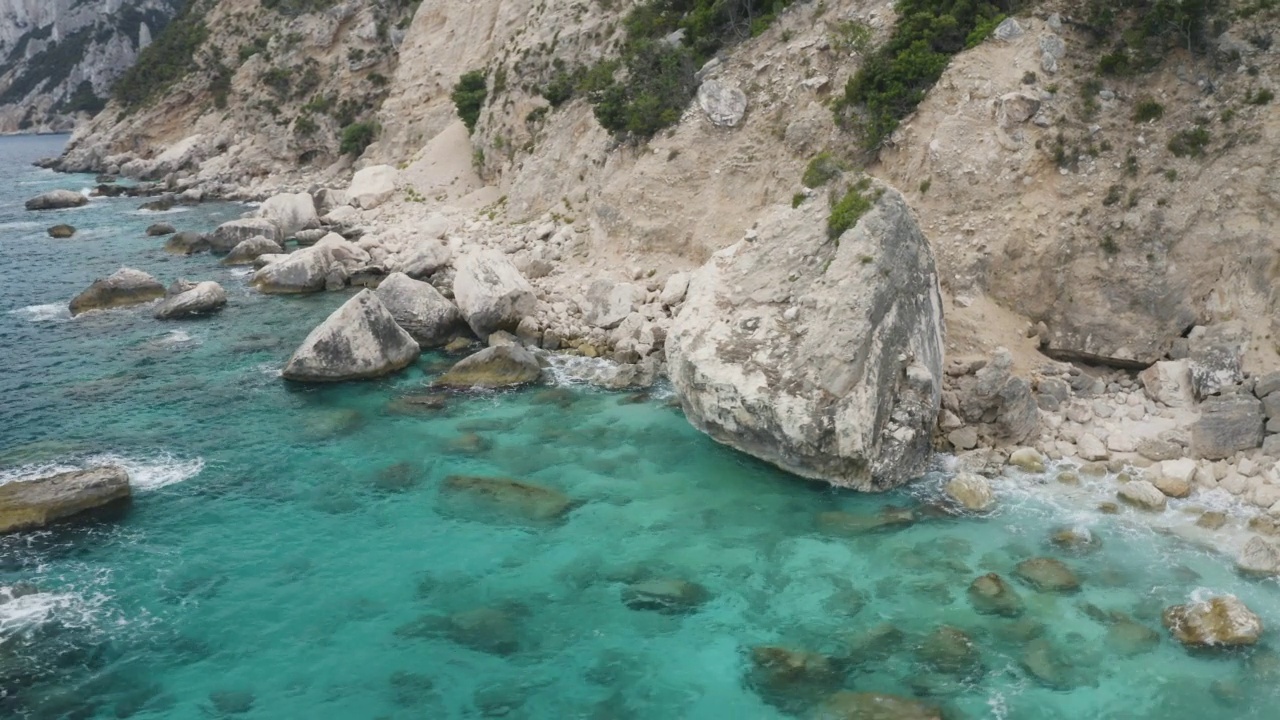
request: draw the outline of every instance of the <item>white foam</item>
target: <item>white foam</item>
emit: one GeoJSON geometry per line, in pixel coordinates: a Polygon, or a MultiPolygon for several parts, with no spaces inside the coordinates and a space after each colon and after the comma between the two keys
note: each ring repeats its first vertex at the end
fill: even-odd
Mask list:
{"type": "Polygon", "coordinates": [[[97,602],[71,593],[37,593],[26,595],[13,599],[9,588],[0,588],[0,639],[43,624],[56,617],[65,624],[72,626],[87,625],[97,611],[97,602]]]}
{"type": "Polygon", "coordinates": [[[21,316],[32,322],[40,322],[63,321],[71,318],[69,307],[63,303],[53,303],[49,304],[33,305],[11,310],[9,314],[21,316]]]}
{"type": "Polygon", "coordinates": [[[140,209],[133,211],[134,214],[143,215],[159,215],[174,214],[190,212],[190,208],[182,206],[177,206],[164,210],[140,209]]]}
{"type": "Polygon", "coordinates": [[[121,467],[127,471],[133,490],[151,490],[182,482],[198,475],[206,467],[203,458],[185,459],[178,458],[166,452],[157,455],[141,458],[131,458],[112,453],[89,456],[82,460],[74,460],[74,464],[64,463],[35,464],[0,470],[0,484],[30,480],[49,475],[83,468],[109,465],[121,467]]]}
{"type": "Polygon", "coordinates": [[[188,332],[181,330],[173,330],[168,332],[163,336],[157,340],[157,343],[163,345],[174,345],[188,343],[193,341],[193,337],[188,332]]]}
{"type": "Polygon", "coordinates": [[[228,271],[231,276],[237,278],[245,277],[250,275],[255,271],[247,268],[235,268],[228,271]]]}
{"type": "Polygon", "coordinates": [[[591,384],[616,373],[618,365],[608,359],[550,353],[545,356],[549,366],[544,370],[556,385],[578,385],[591,384]]]}

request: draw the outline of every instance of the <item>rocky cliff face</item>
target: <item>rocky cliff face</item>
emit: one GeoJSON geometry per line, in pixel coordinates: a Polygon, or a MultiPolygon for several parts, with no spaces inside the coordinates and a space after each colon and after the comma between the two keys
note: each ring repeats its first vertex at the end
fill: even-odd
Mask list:
{"type": "Polygon", "coordinates": [[[69,131],[78,117],[101,110],[112,85],[176,13],[183,0],[104,0],[92,3],[75,0],[0,0],[0,132],[69,131]]]}

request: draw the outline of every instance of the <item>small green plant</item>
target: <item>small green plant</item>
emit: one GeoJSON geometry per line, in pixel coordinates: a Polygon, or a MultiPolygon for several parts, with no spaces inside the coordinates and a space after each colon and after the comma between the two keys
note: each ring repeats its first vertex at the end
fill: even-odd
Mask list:
{"type": "Polygon", "coordinates": [[[380,129],[376,122],[367,121],[354,123],[343,128],[341,133],[340,148],[340,153],[358,156],[372,143],[380,129]]]}
{"type": "Polygon", "coordinates": [[[828,221],[828,237],[832,240],[837,240],[845,232],[856,225],[858,221],[866,212],[870,210],[877,198],[869,197],[863,193],[870,187],[870,179],[864,178],[848,190],[833,206],[828,221]]]}
{"type": "Polygon", "coordinates": [[[426,201],[426,198],[419,193],[416,189],[411,186],[405,188],[405,199],[410,202],[422,203],[426,201]]]}
{"type": "Polygon", "coordinates": [[[1114,239],[1110,234],[1106,234],[1102,238],[1099,243],[1102,250],[1109,256],[1114,256],[1120,252],[1120,248],[1114,239]]]}
{"type": "Polygon", "coordinates": [[[1110,206],[1114,205],[1120,201],[1124,190],[1122,186],[1117,184],[1109,186],[1107,193],[1102,202],[1103,206],[1110,206]]]}
{"type": "Polygon", "coordinates": [[[810,160],[802,177],[802,183],[805,187],[812,188],[820,187],[844,172],[845,166],[827,150],[819,153],[810,160]]]}
{"type": "Polygon", "coordinates": [[[1246,103],[1259,106],[1270,103],[1274,98],[1274,93],[1269,89],[1264,88],[1256,91],[1251,90],[1246,93],[1245,100],[1246,103]]]}
{"type": "Polygon", "coordinates": [[[310,115],[300,115],[294,122],[293,130],[294,134],[300,137],[308,137],[314,135],[318,129],[317,125],[310,115]]]}
{"type": "Polygon", "coordinates": [[[467,127],[469,133],[473,132],[477,123],[487,95],[487,86],[484,70],[475,70],[463,74],[455,86],[451,95],[459,116],[467,127]]]}
{"type": "Polygon", "coordinates": [[[1022,83],[1028,85],[1032,85],[1036,83],[1038,79],[1037,74],[1032,71],[1026,71],[1022,78],[1022,83]]]}
{"type": "Polygon", "coordinates": [[[1129,177],[1136,177],[1139,172],[1139,162],[1137,156],[1130,152],[1126,157],[1124,165],[1124,174],[1129,177]]]}
{"type": "Polygon", "coordinates": [[[1211,138],[1209,130],[1202,125],[1198,125],[1191,129],[1184,129],[1175,134],[1168,142],[1167,147],[1176,157],[1199,157],[1203,156],[1211,138]]]}
{"type": "Polygon", "coordinates": [[[919,183],[919,191],[922,195],[927,194],[931,186],[931,179],[927,178],[919,183]]]}
{"type": "Polygon", "coordinates": [[[865,54],[872,49],[873,31],[870,25],[856,20],[848,20],[838,23],[834,28],[831,35],[831,46],[842,53],[855,52],[861,55],[865,54]]]}
{"type": "Polygon", "coordinates": [[[799,207],[809,196],[804,193],[800,192],[793,195],[791,205],[793,209],[799,207]]]}
{"type": "Polygon", "coordinates": [[[1162,104],[1151,98],[1143,98],[1136,104],[1132,118],[1134,123],[1142,123],[1157,120],[1163,117],[1165,108],[1162,104]]]}
{"type": "Polygon", "coordinates": [[[1164,176],[1167,181],[1172,182],[1176,181],[1178,177],[1177,169],[1169,169],[1164,171],[1164,176]]]}

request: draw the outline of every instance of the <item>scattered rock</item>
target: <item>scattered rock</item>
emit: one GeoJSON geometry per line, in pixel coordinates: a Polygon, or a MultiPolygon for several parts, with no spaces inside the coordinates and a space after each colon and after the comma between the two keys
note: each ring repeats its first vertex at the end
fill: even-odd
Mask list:
{"type": "Polygon", "coordinates": [[[241,241],[223,258],[222,264],[227,266],[244,265],[252,265],[258,257],[268,254],[280,254],[284,252],[283,248],[275,242],[265,237],[258,236],[241,241]]]}
{"type": "Polygon", "coordinates": [[[75,297],[70,303],[70,311],[73,316],[92,310],[100,310],[145,303],[165,296],[165,287],[150,274],[131,268],[122,268],[107,278],[95,280],[90,287],[75,297]]]}
{"type": "Polygon", "coordinates": [[[950,432],[947,436],[948,441],[956,450],[963,451],[971,450],[977,446],[979,441],[978,433],[976,428],[970,425],[966,425],[950,432]]]}
{"type": "Polygon", "coordinates": [[[229,253],[243,241],[256,237],[264,237],[281,246],[285,238],[279,227],[269,220],[261,218],[248,218],[229,221],[222,224],[206,237],[212,251],[221,254],[229,253]]]}
{"type": "Polygon", "coordinates": [[[80,207],[88,204],[88,198],[78,192],[60,189],[47,192],[27,200],[24,207],[29,211],[48,210],[80,207]]]}
{"type": "Polygon", "coordinates": [[[1044,473],[1046,468],[1042,456],[1034,448],[1020,448],[1009,455],[1009,464],[1019,468],[1026,472],[1035,474],[1044,473]]]}
{"type": "Polygon", "coordinates": [[[585,300],[581,309],[584,320],[590,325],[604,329],[612,329],[617,327],[632,313],[637,300],[643,298],[643,289],[628,283],[618,283],[605,279],[600,279],[592,283],[586,291],[585,300]]]}
{"type": "Polygon", "coordinates": [[[130,497],[129,477],[126,471],[117,467],[100,467],[94,469],[65,472],[29,480],[0,484],[0,534],[42,528],[52,523],[90,511],[128,501],[130,497]]]}
{"type": "Polygon", "coordinates": [[[310,382],[328,382],[379,377],[402,369],[418,358],[420,349],[411,336],[399,326],[372,290],[365,289],[346,302],[311,332],[289,360],[281,375],[288,380],[310,382]]]}
{"type": "Polygon", "coordinates": [[[364,168],[356,172],[346,193],[348,200],[352,205],[366,210],[374,208],[389,200],[394,194],[398,173],[394,167],[387,165],[377,165],[364,168]]]}
{"type": "Polygon", "coordinates": [[[1103,442],[1096,436],[1089,432],[1082,433],[1077,443],[1078,452],[1081,458],[1088,461],[1103,461],[1110,459],[1110,453],[1103,442]]]}
{"type": "Polygon", "coordinates": [[[436,239],[419,239],[410,249],[401,254],[398,260],[398,265],[392,266],[412,278],[423,278],[428,277],[447,266],[452,259],[452,253],[449,248],[436,239]]]}
{"type": "Polygon", "coordinates": [[[221,310],[227,303],[227,297],[223,288],[217,282],[205,281],[196,284],[191,288],[168,297],[155,308],[152,315],[158,319],[180,319],[207,314],[221,310]]]}
{"type": "Polygon", "coordinates": [[[486,516],[496,516],[511,520],[541,523],[559,520],[573,507],[573,503],[567,495],[556,490],[531,483],[505,478],[454,475],[446,478],[441,487],[441,494],[452,503],[451,507],[456,510],[460,501],[465,501],[474,509],[482,510],[486,516]]]}
{"type": "Polygon", "coordinates": [[[700,107],[714,125],[721,127],[736,127],[741,121],[745,113],[747,105],[746,95],[736,87],[715,79],[708,79],[700,85],[697,92],[697,100],[700,107]]]}
{"type": "Polygon", "coordinates": [[[1022,656],[1020,664],[1023,669],[1040,684],[1051,689],[1065,691],[1076,687],[1081,684],[1078,672],[1071,661],[1048,640],[1044,638],[1035,638],[1028,643],[1022,656]]]}
{"type": "Polygon", "coordinates": [[[1080,581],[1077,575],[1068,567],[1057,559],[1045,557],[1037,557],[1020,562],[1015,568],[1014,575],[1040,592],[1073,592],[1079,589],[1080,581]]]}
{"type": "Polygon", "coordinates": [[[1170,497],[1177,498],[1185,498],[1191,494],[1192,483],[1197,467],[1195,461],[1187,458],[1182,459],[1162,461],[1158,467],[1153,467],[1154,472],[1147,474],[1151,481],[1161,492],[1170,497]]]}
{"type": "Polygon", "coordinates": [[[1004,41],[1010,41],[1021,37],[1026,33],[1020,23],[1013,18],[1009,17],[1002,21],[995,29],[992,34],[996,39],[1004,41]]]}
{"type": "Polygon", "coordinates": [[[1227,519],[1226,513],[1219,511],[1206,511],[1197,519],[1196,524],[1199,527],[1210,530],[1216,530],[1225,526],[1227,519]]]}
{"type": "Polygon", "coordinates": [[[1145,480],[1134,480],[1122,485],[1117,493],[1117,497],[1127,504],[1151,511],[1163,511],[1167,505],[1167,496],[1151,483],[1145,480]]]}
{"type": "Polygon", "coordinates": [[[969,424],[980,425],[982,432],[992,440],[1001,443],[1021,443],[1032,437],[1039,430],[1039,411],[1036,399],[1029,383],[1012,372],[1013,359],[1010,350],[1002,347],[995,351],[989,362],[972,365],[955,377],[949,388],[955,396],[954,410],[969,424]]]}
{"type": "Polygon", "coordinates": [[[689,273],[678,272],[671,275],[667,280],[660,295],[659,300],[663,305],[670,307],[677,305],[684,300],[687,292],[690,277],[689,273]]]}
{"type": "Polygon", "coordinates": [[[515,331],[521,319],[534,314],[537,308],[537,301],[533,288],[506,257],[494,251],[480,251],[463,256],[457,263],[453,291],[458,307],[467,323],[481,340],[486,340],[491,333],[498,330],[515,331]]]}
{"type": "Polygon", "coordinates": [[[1244,574],[1255,576],[1269,576],[1280,575],[1280,549],[1277,545],[1258,536],[1254,536],[1246,543],[1237,559],[1236,566],[1244,574]]]}
{"type": "Polygon", "coordinates": [[[1100,549],[1102,545],[1101,539],[1087,528],[1079,527],[1059,528],[1050,534],[1049,542],[1055,548],[1076,554],[1086,554],[1094,552],[1100,549]]]}
{"type": "Polygon", "coordinates": [[[1120,618],[1110,624],[1107,631],[1107,645],[1113,651],[1124,656],[1133,656],[1154,651],[1160,642],[1160,636],[1157,631],[1127,618],[1120,618]]]}
{"type": "Polygon", "coordinates": [[[748,674],[748,683],[763,700],[787,712],[801,712],[820,699],[840,688],[844,675],[834,660],[822,654],[774,646],[757,646],[750,649],[751,668],[748,674]]]}
{"type": "Polygon", "coordinates": [[[1239,393],[1212,397],[1200,405],[1201,417],[1193,424],[1191,449],[1196,457],[1216,460],[1229,458],[1239,451],[1260,447],[1264,436],[1264,419],[1261,401],[1251,395],[1239,393]]]}
{"type": "Polygon", "coordinates": [[[941,626],[924,639],[917,652],[919,659],[939,672],[962,677],[972,677],[981,673],[982,663],[979,651],[968,634],[957,628],[949,626],[941,626]]]}
{"type": "Polygon", "coordinates": [[[512,387],[535,382],[541,377],[541,368],[534,354],[517,344],[489,347],[460,361],[442,376],[434,381],[433,385],[440,387],[465,388],[495,388],[512,387]]]}
{"type": "Polygon", "coordinates": [[[983,511],[989,509],[995,502],[995,496],[987,480],[981,476],[970,473],[959,473],[944,488],[945,494],[952,500],[967,510],[974,511],[983,511]]]}
{"type": "Polygon", "coordinates": [[[622,592],[622,601],[629,609],[653,611],[665,614],[686,614],[694,612],[710,598],[710,593],[700,585],[680,579],[663,578],[636,582],[625,587],[622,592]]]}
{"type": "Polygon", "coordinates": [[[974,580],[968,588],[968,598],[976,611],[983,614],[993,614],[1008,617],[1015,617],[1021,615],[1024,609],[1023,601],[1014,589],[999,574],[989,573],[974,580]]]}
{"type": "Polygon", "coordinates": [[[206,237],[200,233],[188,231],[184,231],[171,236],[165,243],[164,250],[172,254],[189,255],[210,250],[211,247],[206,237]]]}
{"type": "Polygon", "coordinates": [[[176,228],[172,225],[168,223],[156,223],[147,227],[145,232],[147,236],[157,237],[174,234],[176,232],[176,228]]]}
{"type": "Polygon", "coordinates": [[[65,224],[60,224],[48,228],[47,233],[51,238],[60,239],[65,239],[70,238],[76,234],[76,227],[65,224]]]}
{"type": "Polygon", "coordinates": [[[861,513],[857,514],[840,511],[832,511],[822,512],[817,515],[816,520],[819,530],[828,534],[848,537],[883,531],[901,529],[915,523],[918,518],[915,512],[909,509],[886,506],[876,514],[861,513]]]}
{"type": "Polygon", "coordinates": [[[1262,620],[1234,595],[1222,595],[1207,600],[1172,606],[1165,609],[1162,616],[1163,623],[1178,641],[1193,648],[1222,648],[1255,645],[1263,629],[1262,620]]]}

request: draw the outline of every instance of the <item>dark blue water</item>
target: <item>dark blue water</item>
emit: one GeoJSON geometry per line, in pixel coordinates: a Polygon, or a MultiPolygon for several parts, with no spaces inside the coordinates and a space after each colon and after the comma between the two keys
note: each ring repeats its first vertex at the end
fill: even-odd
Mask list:
{"type": "Polygon", "coordinates": [[[443,411],[408,407],[397,399],[422,389],[449,361],[430,354],[391,380],[321,388],[287,386],[276,373],[296,345],[347,294],[263,298],[247,289],[243,272],[221,268],[210,256],[172,257],[142,231],[158,219],[203,232],[247,208],[214,203],[160,216],[137,212],[138,199],[94,200],[87,208],[36,214],[21,209],[23,199],[50,188],[89,188],[91,177],[58,175],[28,166],[37,157],[56,154],[63,137],[0,139],[0,483],[55,467],[115,462],[130,469],[137,493],[130,513],[117,520],[0,538],[0,632],[0,718],[608,718],[645,720],[797,717],[838,687],[915,696],[968,718],[1272,718],[1278,705],[1277,657],[1266,647],[1241,654],[1191,655],[1159,626],[1161,608],[1207,592],[1236,592],[1272,626],[1280,622],[1277,586],[1238,579],[1220,558],[1145,529],[1130,516],[1101,516],[1025,490],[1026,481],[1001,485],[1002,511],[984,520],[935,517],[925,505],[937,481],[884,498],[831,493],[721,448],[692,430],[665,398],[597,392],[554,382],[522,392],[452,396],[443,411]],[[80,289],[126,264],[161,278],[217,279],[229,292],[227,310],[208,320],[161,323],[145,307],[69,318],[64,305],[80,289]],[[1015,563],[1038,554],[1062,558],[1084,579],[1079,594],[1042,594],[1014,581],[1028,608],[1018,620],[978,615],[964,593],[972,579],[992,570],[1010,578],[1015,563]],[[441,486],[454,473],[515,478],[564,492],[574,504],[561,520],[542,522],[452,500],[441,486]],[[838,677],[812,687],[781,681],[770,694],[751,675],[751,647],[774,644],[838,657],[838,677]],[[693,582],[706,591],[702,604],[671,614],[627,606],[627,585],[656,578],[693,582]],[[833,510],[871,517],[890,505],[915,508],[919,521],[896,530],[848,536],[829,533],[833,510]],[[939,662],[928,637],[943,625],[964,631],[975,648],[960,671],[939,662]],[[1086,527],[1103,542],[1093,554],[1074,556],[1047,543],[1062,524],[1086,527]],[[1066,681],[1050,688],[1024,669],[1027,653],[1048,649],[1066,681]],[[1117,643],[1108,613],[1121,613],[1159,638],[1149,645],[1117,643]],[[867,633],[888,626],[901,635],[873,656],[862,643],[867,633]],[[64,221],[80,228],[73,240],[50,240],[44,228],[64,221]],[[39,592],[4,602],[24,582],[39,592]]]}

